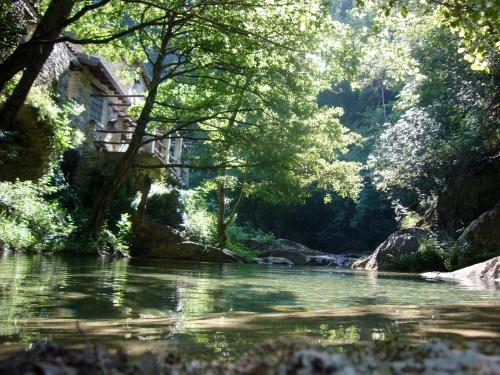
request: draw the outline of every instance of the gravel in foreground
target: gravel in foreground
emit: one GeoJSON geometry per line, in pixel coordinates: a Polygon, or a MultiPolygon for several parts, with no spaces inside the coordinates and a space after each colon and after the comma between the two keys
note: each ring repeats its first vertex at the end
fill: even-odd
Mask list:
{"type": "Polygon", "coordinates": [[[493,342],[486,344],[453,344],[446,342],[433,342],[415,346],[411,346],[395,342],[389,343],[385,342],[354,346],[341,353],[332,353],[297,342],[288,342],[280,339],[262,344],[233,363],[191,360],[185,361],[175,353],[167,353],[162,356],[156,356],[151,353],[146,353],[133,361],[123,349],[112,353],[99,345],[89,344],[83,349],[75,349],[65,348],[53,343],[40,344],[28,351],[18,353],[0,361],[0,374],[85,375],[123,375],[169,374],[176,375],[192,374],[201,375],[285,375],[330,374],[343,375],[366,374],[464,374],[495,375],[500,374],[500,342],[493,342]]]}

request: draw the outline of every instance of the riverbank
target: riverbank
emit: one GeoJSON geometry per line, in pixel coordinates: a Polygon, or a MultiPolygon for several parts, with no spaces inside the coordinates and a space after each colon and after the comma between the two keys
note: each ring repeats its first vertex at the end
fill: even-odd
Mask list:
{"type": "Polygon", "coordinates": [[[18,353],[0,361],[0,372],[7,374],[19,374],[38,373],[60,375],[72,374],[133,375],[161,375],[165,374],[188,375],[208,374],[219,375],[281,375],[336,374],[340,375],[355,374],[472,374],[492,375],[500,372],[500,347],[498,343],[484,344],[466,344],[458,345],[443,341],[438,341],[415,346],[411,346],[397,342],[389,342],[350,346],[343,352],[332,353],[304,343],[287,340],[266,341],[234,362],[183,360],[179,353],[169,352],[157,356],[149,352],[134,360],[123,349],[112,353],[104,347],[87,341],[83,349],[68,349],[53,343],[39,344],[30,350],[18,353]]]}

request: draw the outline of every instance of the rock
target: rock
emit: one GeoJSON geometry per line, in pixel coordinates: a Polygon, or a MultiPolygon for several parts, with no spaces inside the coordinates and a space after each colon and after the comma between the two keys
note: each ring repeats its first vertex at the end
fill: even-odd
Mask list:
{"type": "Polygon", "coordinates": [[[336,258],[331,256],[310,256],[308,260],[307,265],[322,266],[338,266],[336,258]]]}
{"type": "Polygon", "coordinates": [[[231,263],[246,262],[245,259],[226,249],[221,249],[213,246],[205,245],[189,241],[178,243],[156,242],[144,243],[148,250],[149,257],[177,260],[189,261],[210,262],[231,263]]]}
{"type": "Polygon", "coordinates": [[[180,232],[166,225],[159,224],[146,217],[135,229],[134,250],[135,254],[149,257],[175,260],[209,262],[232,263],[239,262],[243,263],[247,260],[229,250],[201,244],[190,241],[183,237],[180,232]]]}
{"type": "Polygon", "coordinates": [[[157,242],[178,243],[183,242],[187,240],[182,234],[181,232],[169,226],[162,224],[156,222],[145,216],[142,221],[139,225],[135,227],[135,235],[139,246],[141,241],[149,242],[150,241],[157,242]]]}
{"type": "Polygon", "coordinates": [[[304,375],[321,374],[325,375],[370,374],[412,374],[471,375],[476,374],[491,375],[500,373],[500,349],[493,340],[489,343],[478,343],[438,341],[416,345],[408,345],[397,340],[349,345],[341,352],[333,352],[320,347],[298,342],[289,338],[264,342],[235,361],[187,359],[172,351],[167,351],[159,354],[145,353],[136,360],[121,348],[114,352],[102,346],[87,344],[82,348],[76,349],[63,347],[53,343],[41,343],[0,360],[0,374],[106,374],[121,375],[142,374],[159,375],[163,374],[192,375],[210,374],[215,375],[226,375],[285,374],[304,375]]]}
{"type": "Polygon", "coordinates": [[[462,229],[486,211],[490,209],[500,200],[500,154],[485,160],[472,168],[468,168],[462,175],[457,182],[448,188],[447,191],[439,195],[437,201],[436,205],[431,211],[428,216],[433,216],[437,223],[437,227],[446,230],[454,240],[458,238],[462,229]]]}
{"type": "Polygon", "coordinates": [[[354,262],[351,267],[353,269],[365,269],[366,266],[369,261],[370,261],[371,257],[369,255],[368,257],[359,259],[354,262]]]}
{"type": "Polygon", "coordinates": [[[242,241],[242,244],[246,247],[252,250],[261,251],[262,251],[268,248],[269,247],[269,243],[268,242],[264,242],[253,239],[247,239],[242,241]]]}
{"type": "Polygon", "coordinates": [[[324,256],[329,254],[327,254],[319,251],[313,250],[302,244],[292,241],[284,239],[278,239],[270,244],[268,248],[261,253],[265,257],[281,257],[289,259],[296,265],[304,265],[308,264],[310,256],[322,255],[324,256]]]}
{"type": "Polygon", "coordinates": [[[313,250],[304,245],[300,243],[285,239],[279,239],[275,241],[270,247],[277,249],[281,249],[285,250],[292,251],[306,255],[321,255],[325,254],[324,252],[313,250]]]}
{"type": "Polygon", "coordinates": [[[286,258],[296,265],[327,266],[331,266],[345,268],[350,268],[354,260],[353,258],[342,255],[334,255],[311,249],[304,245],[296,242],[285,239],[278,239],[270,244],[262,252],[262,257],[286,258]]]}
{"type": "Polygon", "coordinates": [[[473,284],[479,282],[493,283],[494,282],[500,282],[500,255],[487,261],[470,266],[453,272],[441,273],[443,272],[435,272],[423,273],[422,276],[426,278],[438,279],[454,281],[467,284],[473,284]]]}
{"type": "Polygon", "coordinates": [[[350,268],[355,260],[342,255],[320,255],[318,256],[310,256],[307,265],[324,266],[330,266],[344,268],[350,268]]]}
{"type": "Polygon", "coordinates": [[[468,225],[458,240],[459,245],[462,251],[480,253],[478,252],[486,253],[490,252],[500,254],[500,201],[494,208],[482,214],[468,225]]]}
{"type": "Polygon", "coordinates": [[[278,249],[271,249],[263,252],[262,255],[264,257],[271,257],[286,258],[290,260],[297,265],[306,265],[309,260],[309,256],[299,253],[295,252],[294,250],[278,249]]]}
{"type": "Polygon", "coordinates": [[[282,265],[293,266],[294,264],[292,261],[286,258],[280,257],[266,257],[262,258],[257,258],[253,259],[253,262],[257,264],[266,265],[282,265]]]}
{"type": "Polygon", "coordinates": [[[413,227],[415,228],[402,229],[390,235],[386,241],[379,245],[370,257],[354,262],[351,268],[363,268],[367,270],[387,270],[398,271],[396,263],[401,258],[415,253],[418,249],[422,239],[432,235],[430,231],[426,229],[419,228],[413,227]]]}

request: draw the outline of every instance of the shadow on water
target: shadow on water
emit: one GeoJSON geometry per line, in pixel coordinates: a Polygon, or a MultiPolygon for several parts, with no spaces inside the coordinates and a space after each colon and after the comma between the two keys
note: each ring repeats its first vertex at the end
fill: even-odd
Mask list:
{"type": "Polygon", "coordinates": [[[325,346],[339,348],[359,341],[388,340],[396,337],[409,342],[420,342],[435,338],[479,340],[500,339],[500,292],[494,288],[478,290],[447,283],[429,282],[414,275],[354,272],[320,268],[261,267],[250,265],[209,264],[143,260],[11,256],[0,259],[0,355],[42,340],[54,340],[69,345],[77,345],[83,342],[76,328],[77,322],[88,337],[115,347],[120,345],[137,354],[145,350],[162,351],[175,348],[195,358],[235,358],[255,344],[282,336],[299,339],[308,339],[325,346]]]}

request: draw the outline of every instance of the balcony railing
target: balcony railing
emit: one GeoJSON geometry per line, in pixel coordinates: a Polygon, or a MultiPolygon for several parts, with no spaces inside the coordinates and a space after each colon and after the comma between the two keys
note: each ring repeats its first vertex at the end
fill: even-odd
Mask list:
{"type": "MultiPolygon", "coordinates": [[[[94,122],[94,145],[98,151],[111,152],[125,152],[129,146],[134,130],[107,130],[100,124],[94,122]]],[[[176,157],[177,153],[171,148],[180,146],[184,151],[188,151],[182,141],[179,144],[171,142],[171,139],[164,139],[162,140],[155,140],[148,143],[139,149],[139,153],[151,155],[164,164],[177,164],[181,162],[181,152],[178,153],[179,157],[176,157]]],[[[189,177],[189,169],[180,167],[172,167],[171,170],[181,180],[184,185],[188,185],[189,177]]],[[[145,136],[144,141],[151,139],[150,136],[145,136]]]]}
{"type": "MultiPolygon", "coordinates": [[[[105,130],[96,126],[94,133],[94,144],[98,150],[109,152],[125,152],[127,149],[132,137],[133,131],[117,130],[105,130]]],[[[150,154],[159,159],[162,163],[167,164],[171,161],[168,149],[168,142],[165,140],[155,140],[140,148],[138,153],[146,154],[150,154]]]]}

